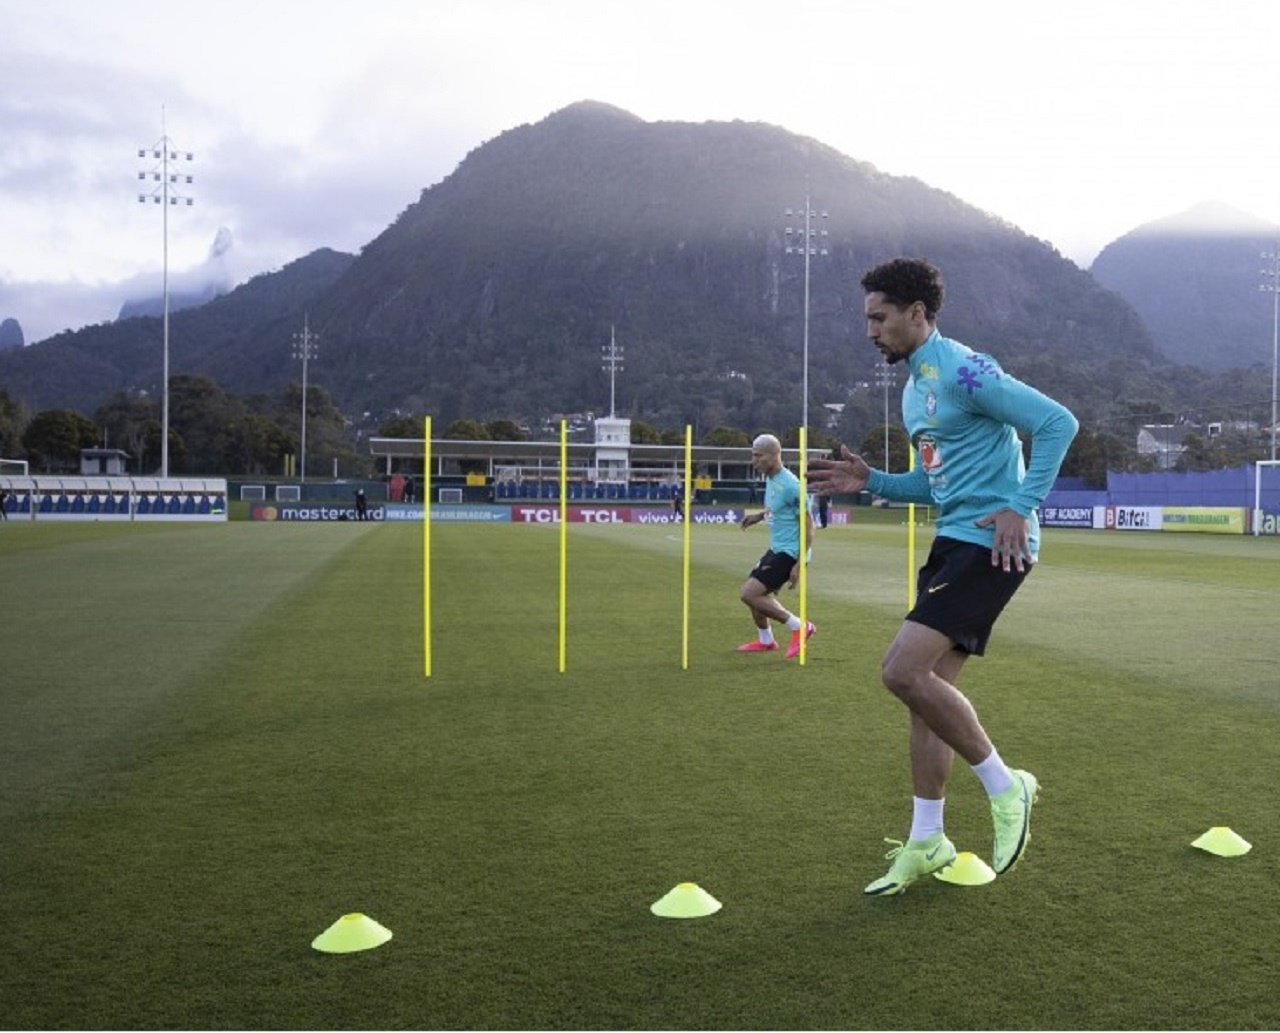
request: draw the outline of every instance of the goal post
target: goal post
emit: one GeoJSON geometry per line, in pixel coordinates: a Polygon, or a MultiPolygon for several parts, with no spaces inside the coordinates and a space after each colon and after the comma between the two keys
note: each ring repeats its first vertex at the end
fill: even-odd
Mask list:
{"type": "Polygon", "coordinates": [[[5,475],[21,477],[29,477],[29,464],[27,460],[10,459],[0,458],[0,475],[5,475]]]}
{"type": "MultiPolygon", "coordinates": [[[[1252,532],[1255,537],[1260,535],[1262,526],[1264,522],[1264,514],[1262,506],[1263,490],[1263,468],[1280,468],[1280,460],[1255,460],[1254,494],[1252,520],[1252,532]]],[[[1274,489],[1280,494],[1280,484],[1274,489]]],[[[1276,508],[1280,513],[1280,504],[1276,508]]],[[[1270,479],[1275,480],[1274,476],[1270,479]]]]}

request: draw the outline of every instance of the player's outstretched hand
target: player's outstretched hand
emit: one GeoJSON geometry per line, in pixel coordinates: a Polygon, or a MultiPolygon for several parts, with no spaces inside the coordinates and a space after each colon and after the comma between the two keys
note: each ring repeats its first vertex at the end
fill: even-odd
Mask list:
{"type": "Polygon", "coordinates": [[[860,492],[865,486],[871,469],[859,454],[852,453],[846,446],[841,445],[841,456],[840,460],[828,459],[814,459],[809,461],[807,476],[808,485],[818,494],[823,495],[860,492]]]}

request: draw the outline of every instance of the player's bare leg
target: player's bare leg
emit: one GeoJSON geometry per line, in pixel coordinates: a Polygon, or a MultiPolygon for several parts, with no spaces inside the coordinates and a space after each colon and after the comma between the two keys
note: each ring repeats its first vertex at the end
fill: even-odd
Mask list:
{"type": "MultiPolygon", "coordinates": [[[[961,755],[968,764],[976,765],[989,756],[993,747],[970,702],[954,685],[938,672],[943,670],[957,677],[963,662],[963,654],[957,654],[950,639],[934,629],[905,620],[882,662],[882,679],[886,687],[904,703],[942,743],[961,755]],[[949,653],[959,657],[959,663],[949,658],[949,653]]],[[[923,758],[921,774],[926,782],[937,781],[939,758],[929,755],[923,758]]],[[[921,748],[929,748],[926,740],[921,748]]],[[[915,769],[913,749],[913,778],[915,769]]]]}
{"type": "Polygon", "coordinates": [[[791,616],[789,612],[779,604],[770,590],[761,582],[752,577],[744,582],[740,589],[740,600],[747,606],[757,630],[757,640],[740,645],[737,651],[746,652],[773,651],[777,649],[770,624],[771,619],[785,624],[791,616]]]}

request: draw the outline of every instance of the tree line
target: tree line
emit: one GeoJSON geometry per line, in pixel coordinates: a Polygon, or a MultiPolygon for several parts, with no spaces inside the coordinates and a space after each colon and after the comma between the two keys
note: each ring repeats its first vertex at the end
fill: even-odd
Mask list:
{"type": "MultiPolygon", "coordinates": [[[[206,376],[175,375],[170,382],[170,475],[265,476],[283,473],[287,457],[300,455],[302,385],[292,382],[276,394],[231,395],[206,376]]],[[[90,415],[67,409],[29,410],[0,387],[0,457],[27,460],[35,473],[78,472],[81,449],[96,447],[116,448],[129,454],[132,474],[156,474],[161,464],[161,399],[138,391],[117,391],[90,415]]],[[[313,473],[329,469],[335,457],[343,477],[376,476],[375,459],[362,447],[363,431],[337,408],[325,388],[310,384],[306,395],[308,464],[313,473]]],[[[1060,472],[1098,488],[1105,487],[1108,472],[1147,472],[1159,469],[1157,457],[1137,452],[1136,434],[1139,423],[1156,421],[1158,414],[1135,414],[1130,426],[1081,427],[1060,472]]],[[[908,469],[909,441],[900,423],[870,422],[866,413],[847,413],[836,428],[808,428],[809,448],[831,452],[844,443],[875,465],[897,473],[908,469]]],[[[1193,429],[1180,437],[1182,449],[1172,467],[1176,471],[1199,471],[1237,466],[1267,457],[1266,445],[1259,434],[1229,426],[1212,437],[1193,429]]],[[[446,425],[438,436],[450,440],[525,441],[529,433],[513,420],[460,418],[446,425]]],[[[776,434],[787,449],[799,447],[799,426],[747,430],[721,422],[695,435],[699,445],[746,448],[762,429],[776,434]]],[[[683,445],[683,427],[659,428],[639,419],[631,422],[632,443],[683,445]]],[[[382,422],[376,433],[383,437],[418,437],[421,432],[421,419],[398,414],[382,422]]],[[[421,462],[406,461],[403,469],[420,470],[421,462]]]]}
{"type": "MultiPolygon", "coordinates": [[[[177,375],[170,379],[169,448],[169,475],[269,475],[283,472],[287,455],[299,455],[303,398],[301,385],[292,383],[273,395],[233,396],[208,377],[177,375]]],[[[129,471],[137,475],[155,475],[161,467],[163,424],[160,398],[138,391],[121,391],[112,395],[90,415],[68,409],[47,409],[32,413],[0,387],[0,456],[27,460],[34,473],[78,472],[81,449],[99,447],[117,449],[129,454],[129,471]]],[[[309,386],[306,395],[308,457],[318,467],[336,460],[349,477],[372,474],[372,457],[357,450],[358,436],[323,387],[309,386]]]]}

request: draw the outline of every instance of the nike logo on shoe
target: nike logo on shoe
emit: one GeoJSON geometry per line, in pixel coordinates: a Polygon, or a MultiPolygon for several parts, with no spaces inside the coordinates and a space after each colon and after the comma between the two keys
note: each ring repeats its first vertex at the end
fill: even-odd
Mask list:
{"type": "Polygon", "coordinates": [[[931,851],[927,852],[925,856],[927,861],[933,861],[936,856],[942,849],[942,844],[938,843],[931,851]]]}

